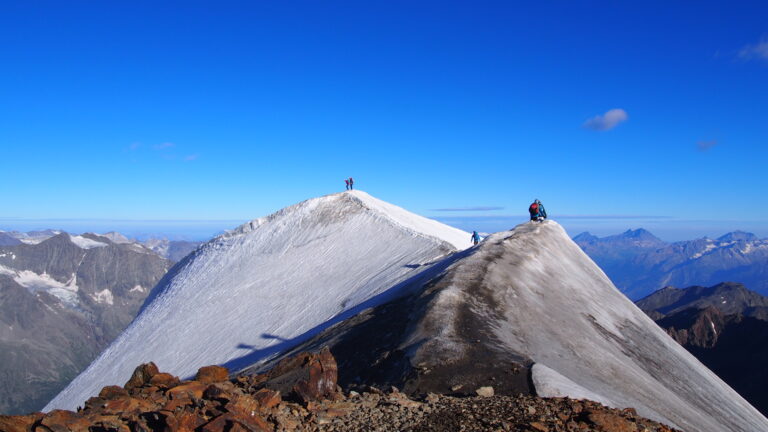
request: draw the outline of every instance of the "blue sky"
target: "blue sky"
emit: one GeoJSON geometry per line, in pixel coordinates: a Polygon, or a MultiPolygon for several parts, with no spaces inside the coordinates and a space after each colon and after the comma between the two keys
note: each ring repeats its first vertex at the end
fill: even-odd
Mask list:
{"type": "Polygon", "coordinates": [[[239,221],[256,218],[306,198],[342,190],[344,177],[354,176],[360,189],[418,213],[485,230],[507,229],[519,221],[532,198],[542,199],[551,215],[572,231],[587,229],[605,235],[641,225],[671,240],[744,228],[768,237],[768,178],[764,173],[768,158],[768,6],[763,2],[462,2],[195,2],[17,2],[4,2],[0,11],[0,230],[66,221],[165,221],[239,221]]]}

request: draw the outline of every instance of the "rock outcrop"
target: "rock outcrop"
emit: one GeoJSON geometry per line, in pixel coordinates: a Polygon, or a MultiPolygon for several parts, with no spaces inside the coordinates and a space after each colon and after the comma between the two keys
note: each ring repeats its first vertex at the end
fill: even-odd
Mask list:
{"type": "Polygon", "coordinates": [[[368,391],[343,393],[336,383],[336,360],[326,348],[318,353],[304,353],[284,361],[264,374],[238,377],[229,381],[226,369],[216,366],[202,367],[193,381],[170,379],[152,363],[140,365],[124,387],[108,386],[76,411],[54,410],[48,413],[36,413],[24,416],[0,416],[0,432],[200,432],[351,431],[520,431],[557,432],[575,431],[616,432],[674,432],[670,427],[638,416],[633,409],[620,410],[607,408],[595,402],[556,398],[548,399],[522,395],[458,398],[430,393],[424,397],[413,399],[394,387],[385,392],[373,387],[368,391]]]}

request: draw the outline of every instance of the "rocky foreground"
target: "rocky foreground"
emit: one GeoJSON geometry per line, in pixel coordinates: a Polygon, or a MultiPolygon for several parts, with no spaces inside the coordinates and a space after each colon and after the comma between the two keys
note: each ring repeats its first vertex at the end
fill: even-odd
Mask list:
{"type": "Polygon", "coordinates": [[[633,409],[617,410],[590,401],[528,396],[494,396],[492,386],[478,389],[478,396],[460,398],[429,393],[425,398],[414,399],[393,388],[384,391],[375,388],[345,393],[337,384],[337,366],[335,360],[327,349],[316,354],[304,353],[282,361],[267,373],[229,379],[228,370],[217,365],[200,368],[194,380],[185,381],[166,373],[161,373],[153,363],[140,365],[124,387],[110,386],[103,388],[99,395],[91,398],[75,412],[59,410],[22,416],[0,416],[0,432],[249,432],[282,431],[522,431],[546,432],[567,431],[631,432],[673,432],[672,428],[638,416],[633,409]]]}

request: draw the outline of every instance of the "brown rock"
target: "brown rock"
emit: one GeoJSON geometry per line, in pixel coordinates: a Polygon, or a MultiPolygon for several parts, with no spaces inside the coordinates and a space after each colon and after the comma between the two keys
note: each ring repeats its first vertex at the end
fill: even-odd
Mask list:
{"type": "Polygon", "coordinates": [[[218,382],[227,381],[229,376],[229,372],[227,368],[220,366],[212,365],[214,366],[209,366],[201,367],[198,371],[196,375],[195,380],[209,384],[218,382]]]}
{"type": "Polygon", "coordinates": [[[635,408],[633,408],[629,407],[622,410],[622,413],[633,417],[637,417],[638,415],[638,414],[635,408]]]}
{"type": "Polygon", "coordinates": [[[0,415],[0,431],[5,432],[26,432],[30,431],[33,424],[44,416],[42,413],[34,413],[36,414],[13,416],[0,415]]]}
{"type": "Polygon", "coordinates": [[[533,422],[529,424],[531,428],[537,431],[544,432],[549,432],[549,428],[547,426],[540,422],[533,422]]]}
{"type": "Polygon", "coordinates": [[[212,420],[208,423],[204,425],[201,429],[202,432],[222,432],[226,430],[227,426],[227,422],[230,420],[231,416],[230,414],[226,414],[219,416],[212,420]]]}
{"type": "Polygon", "coordinates": [[[227,403],[232,397],[227,389],[225,389],[219,384],[209,384],[203,393],[203,398],[207,400],[214,400],[227,403]]]}
{"type": "Polygon", "coordinates": [[[127,432],[131,432],[130,428],[116,416],[96,416],[88,419],[91,424],[88,429],[90,431],[127,432]]]}
{"type": "Polygon", "coordinates": [[[235,422],[235,423],[231,425],[231,427],[228,432],[249,432],[248,429],[244,428],[240,423],[235,422]]]}
{"type": "Polygon", "coordinates": [[[141,387],[149,383],[149,382],[153,376],[159,373],[157,366],[152,362],[146,363],[139,366],[134,370],[133,374],[129,380],[124,386],[125,389],[128,390],[141,387]]]}
{"type": "Polygon", "coordinates": [[[336,360],[331,354],[329,349],[325,347],[317,354],[312,354],[306,359],[306,363],[301,366],[307,371],[309,376],[305,379],[300,380],[294,385],[293,390],[300,399],[304,402],[333,398],[336,392],[338,372],[336,360]]]}
{"type": "Polygon", "coordinates": [[[85,412],[96,411],[102,407],[106,400],[99,397],[92,397],[87,400],[83,406],[82,410],[78,410],[78,412],[85,412]]]}
{"type": "Polygon", "coordinates": [[[142,414],[141,418],[146,424],[152,432],[179,432],[178,422],[172,412],[161,410],[161,411],[149,412],[142,414]]]}
{"type": "Polygon", "coordinates": [[[239,425],[239,430],[243,430],[249,432],[272,432],[273,429],[269,423],[260,416],[256,415],[257,416],[245,417],[237,417],[233,419],[232,424],[232,431],[236,430],[235,427],[239,425]]]}
{"type": "Polygon", "coordinates": [[[284,431],[293,431],[297,430],[300,426],[300,422],[296,419],[290,417],[286,415],[280,415],[276,417],[278,428],[277,430],[284,431]]]}
{"type": "Polygon", "coordinates": [[[165,404],[162,409],[168,411],[172,412],[176,412],[176,410],[180,408],[184,408],[188,406],[193,406],[194,402],[191,398],[185,397],[180,398],[172,399],[165,404]]]}
{"type": "Polygon", "coordinates": [[[226,405],[226,409],[232,413],[236,414],[239,416],[246,416],[256,415],[261,409],[261,405],[253,398],[249,396],[237,396],[226,405]]]}
{"type": "Polygon", "coordinates": [[[201,399],[205,390],[209,386],[207,384],[196,381],[190,381],[169,389],[167,394],[171,399],[184,398],[201,399]]]}
{"type": "Polygon", "coordinates": [[[103,408],[99,411],[104,415],[120,415],[126,418],[134,414],[138,414],[144,412],[156,410],[156,405],[150,401],[143,399],[128,397],[117,398],[105,402],[103,408]]]}
{"type": "Polygon", "coordinates": [[[98,397],[102,399],[107,400],[115,399],[121,397],[128,397],[128,392],[123,387],[117,386],[105,386],[101,391],[98,397]]]}
{"type": "Polygon", "coordinates": [[[196,413],[187,411],[184,411],[176,415],[178,426],[178,432],[192,432],[202,425],[206,423],[206,420],[196,413]]]}
{"type": "Polygon", "coordinates": [[[167,389],[175,387],[180,384],[179,378],[170,374],[166,373],[158,373],[151,377],[148,383],[161,389],[167,389]]]}
{"type": "Polygon", "coordinates": [[[599,427],[606,432],[636,432],[637,428],[636,424],[616,414],[606,411],[592,410],[587,412],[587,419],[593,424],[599,427]]]}
{"type": "Polygon", "coordinates": [[[243,416],[233,413],[226,413],[212,420],[201,428],[201,432],[216,432],[229,431],[264,432],[270,432],[274,429],[259,415],[247,416],[243,416]]]}
{"type": "MultiPolygon", "coordinates": [[[[163,393],[159,389],[149,392],[145,392],[140,396],[156,404],[162,404],[166,403],[168,399],[164,393],[163,393]]],[[[149,388],[155,388],[154,386],[149,388]]]]}
{"type": "Polygon", "coordinates": [[[252,396],[255,401],[265,409],[270,409],[278,404],[282,401],[281,396],[279,391],[275,391],[268,389],[260,389],[252,396]]]}
{"type": "Polygon", "coordinates": [[[53,410],[45,415],[40,421],[40,424],[52,432],[88,432],[90,422],[81,415],[70,411],[60,410],[53,410]]]}

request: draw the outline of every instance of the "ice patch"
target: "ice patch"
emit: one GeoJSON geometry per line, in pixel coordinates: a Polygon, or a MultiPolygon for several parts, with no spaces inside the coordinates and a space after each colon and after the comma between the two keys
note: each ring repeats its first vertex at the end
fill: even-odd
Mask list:
{"type": "Polygon", "coordinates": [[[128,244],[133,242],[123,235],[117,232],[112,231],[107,233],[101,234],[96,234],[102,237],[104,237],[117,244],[128,244]]]}
{"type": "Polygon", "coordinates": [[[105,303],[109,305],[113,305],[114,299],[112,292],[108,289],[104,289],[104,290],[96,292],[92,297],[96,302],[101,304],[105,303]]]}
{"type": "Polygon", "coordinates": [[[704,250],[697,253],[691,256],[691,259],[697,259],[704,255],[710,251],[715,249],[718,247],[714,244],[710,243],[706,245],[704,250]]]}
{"type": "Polygon", "coordinates": [[[15,272],[14,281],[32,292],[44,291],[56,297],[69,306],[76,307],[79,303],[77,295],[79,288],[77,285],[77,278],[74,273],[70,280],[65,283],[60,282],[53,278],[45,272],[41,275],[29,270],[15,272]]]}
{"type": "Polygon", "coordinates": [[[145,291],[145,290],[141,285],[137,285],[133,287],[129,292],[135,292],[144,293],[145,291]]]}
{"type": "Polygon", "coordinates": [[[23,243],[31,245],[35,245],[40,243],[52,237],[61,233],[61,231],[44,231],[44,232],[22,233],[14,232],[8,233],[23,243]]]}
{"type": "Polygon", "coordinates": [[[16,276],[16,271],[13,270],[2,265],[0,265],[0,274],[2,274],[10,276],[16,276]]]}
{"type": "Polygon", "coordinates": [[[71,241],[77,246],[83,249],[89,249],[99,247],[103,247],[108,246],[108,244],[96,241],[85,237],[73,235],[69,235],[71,241]]]}

